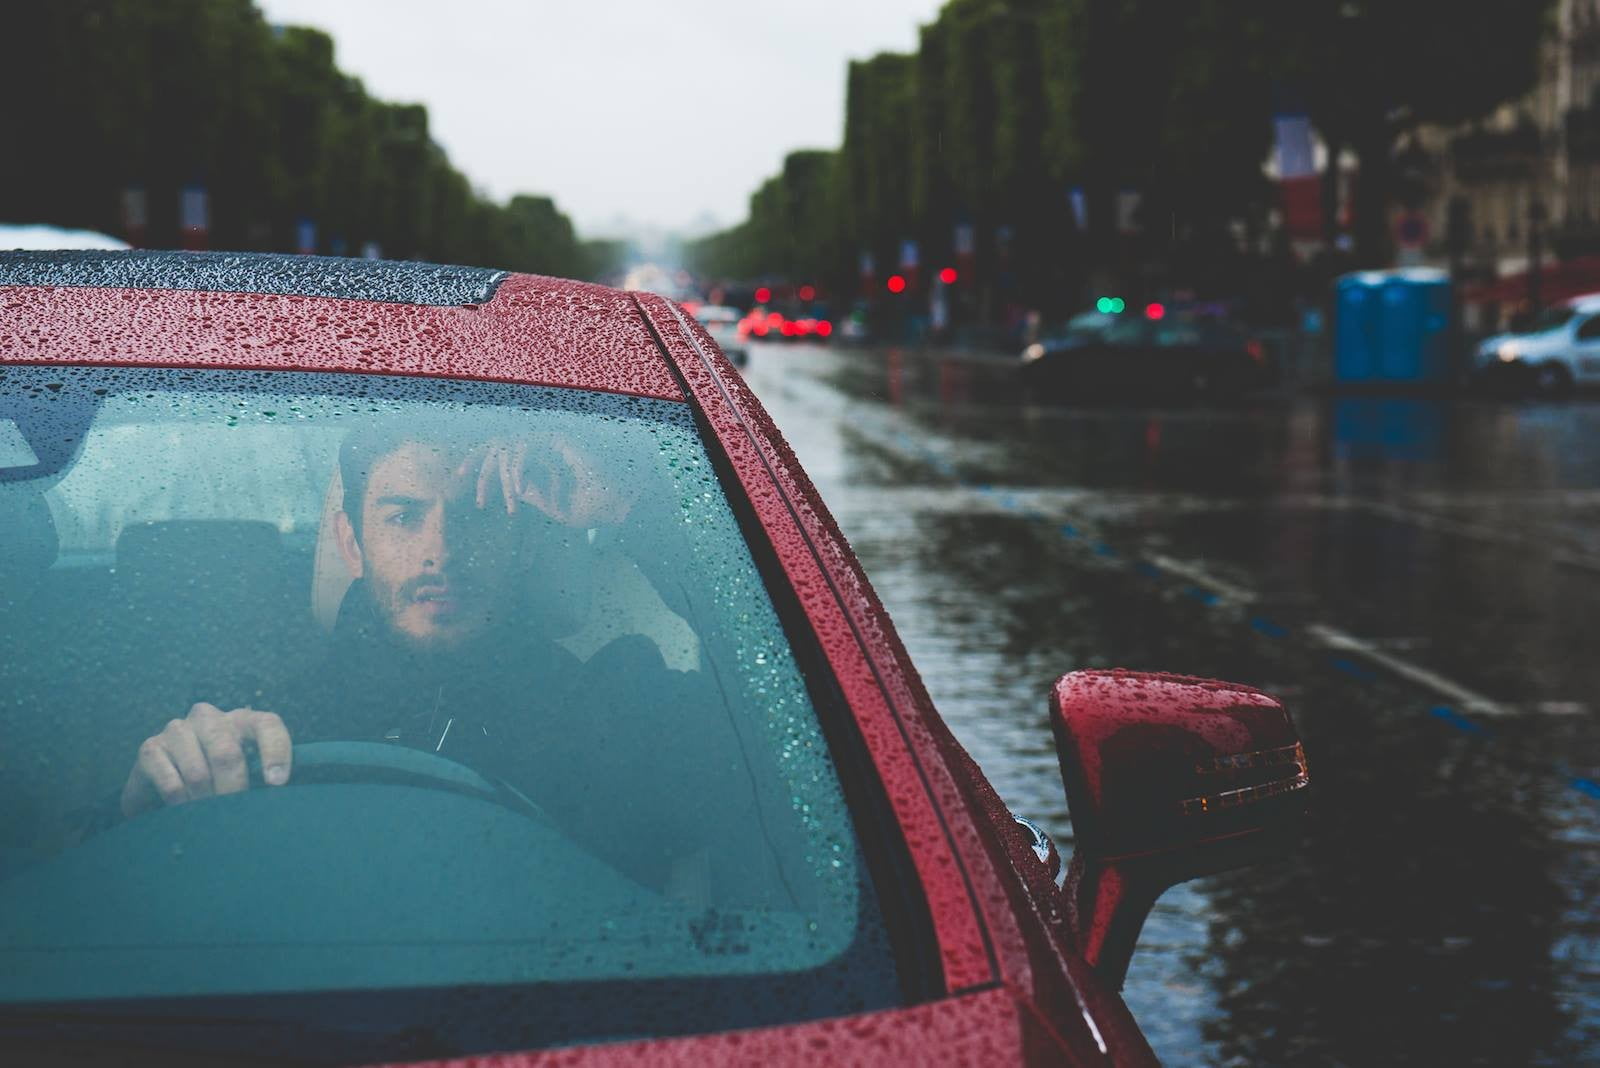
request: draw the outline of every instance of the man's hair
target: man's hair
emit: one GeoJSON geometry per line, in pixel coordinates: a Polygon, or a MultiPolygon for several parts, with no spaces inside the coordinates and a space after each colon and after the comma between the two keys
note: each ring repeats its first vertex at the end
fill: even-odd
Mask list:
{"type": "Polygon", "coordinates": [[[343,508],[350,520],[358,542],[362,539],[362,508],[369,479],[374,468],[387,456],[409,443],[435,445],[458,457],[465,456],[470,449],[479,446],[494,436],[495,430],[481,417],[473,421],[474,430],[464,435],[465,418],[459,413],[417,413],[389,416],[352,428],[341,444],[338,457],[343,493],[343,508]]]}
{"type": "Polygon", "coordinates": [[[379,461],[410,441],[427,440],[427,431],[397,419],[387,419],[379,422],[355,427],[345,438],[340,447],[338,458],[343,494],[343,508],[353,528],[358,542],[362,539],[362,515],[365,492],[371,473],[379,461]]]}

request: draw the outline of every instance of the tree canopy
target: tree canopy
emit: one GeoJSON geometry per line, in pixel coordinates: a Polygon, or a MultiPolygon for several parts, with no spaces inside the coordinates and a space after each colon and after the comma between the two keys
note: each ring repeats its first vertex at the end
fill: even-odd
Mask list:
{"type": "Polygon", "coordinates": [[[475,190],[431,136],[426,107],[378,100],[336,65],[333,40],[312,28],[270,26],[251,0],[55,0],[8,11],[9,56],[0,67],[0,90],[11,104],[0,121],[0,211],[10,218],[124,234],[123,195],[141,190],[147,214],[142,243],[162,248],[180,244],[179,201],[184,187],[202,186],[208,194],[210,248],[296,251],[304,222],[314,225],[317,252],[357,254],[372,242],[386,255],[496,266],[565,276],[592,277],[612,267],[617,250],[580,243],[571,223],[548,197],[518,196],[501,205],[475,190]]]}
{"type": "Polygon", "coordinates": [[[1470,121],[1533,87],[1552,0],[1295,0],[948,0],[921,33],[916,54],[887,53],[848,65],[843,141],[829,168],[806,173],[806,184],[831,173],[832,194],[802,190],[788,163],[753,196],[747,221],[688,247],[696,267],[725,276],[805,276],[851,292],[862,252],[891,268],[901,241],[918,241],[927,262],[952,256],[957,226],[972,236],[974,274],[962,296],[977,315],[1017,301],[1051,311],[1071,305],[1092,279],[1153,272],[1194,285],[1218,284],[1236,250],[1234,220],[1264,221],[1277,196],[1264,174],[1275,112],[1299,107],[1330,147],[1353,149],[1361,166],[1355,228],[1364,259],[1380,263],[1385,258],[1393,150],[1400,135],[1418,123],[1470,121]],[[833,206],[796,229],[785,205],[801,201],[833,206]]]}

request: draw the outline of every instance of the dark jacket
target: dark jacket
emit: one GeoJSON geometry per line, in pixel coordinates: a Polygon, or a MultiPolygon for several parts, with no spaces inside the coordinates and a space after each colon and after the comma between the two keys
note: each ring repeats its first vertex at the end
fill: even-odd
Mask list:
{"type": "MultiPolygon", "coordinates": [[[[708,673],[672,671],[649,639],[635,635],[616,639],[584,663],[546,637],[509,626],[451,654],[421,655],[394,635],[359,582],[347,594],[325,662],[275,703],[296,742],[335,740],[386,741],[434,752],[506,782],[542,807],[564,831],[614,866],[651,885],[663,885],[673,860],[700,851],[737,856],[740,844],[719,841],[732,819],[747,818],[756,803],[740,738],[708,673]]],[[[738,872],[724,872],[719,878],[739,880],[738,872]]]]}

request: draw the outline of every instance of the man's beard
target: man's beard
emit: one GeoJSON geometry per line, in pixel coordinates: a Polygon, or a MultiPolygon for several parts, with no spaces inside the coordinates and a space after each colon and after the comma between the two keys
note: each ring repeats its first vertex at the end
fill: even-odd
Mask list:
{"type": "Polygon", "coordinates": [[[477,586],[453,578],[449,580],[449,590],[464,608],[459,614],[454,626],[437,627],[432,634],[419,635],[404,628],[401,623],[402,614],[418,603],[417,596],[422,589],[441,584],[437,576],[423,575],[403,582],[400,586],[382,590],[369,583],[367,591],[371,606],[382,621],[388,636],[421,663],[458,659],[486,644],[492,633],[504,630],[495,624],[503,621],[502,613],[496,612],[490,598],[477,586]]]}

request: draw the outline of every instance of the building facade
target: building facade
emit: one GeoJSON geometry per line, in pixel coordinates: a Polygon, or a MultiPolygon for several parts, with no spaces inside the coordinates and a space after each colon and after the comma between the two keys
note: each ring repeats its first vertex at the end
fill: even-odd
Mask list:
{"type": "Polygon", "coordinates": [[[1422,127],[1400,155],[1403,167],[1408,158],[1419,161],[1422,197],[1416,208],[1428,221],[1425,260],[1442,264],[1449,260],[1452,205],[1461,227],[1461,252],[1467,272],[1488,278],[1526,271],[1531,251],[1530,226],[1539,225],[1541,255],[1569,257],[1600,254],[1600,0],[1558,0],[1553,31],[1545,45],[1540,81],[1525,98],[1505,105],[1479,121],[1455,127],[1422,127]]]}

